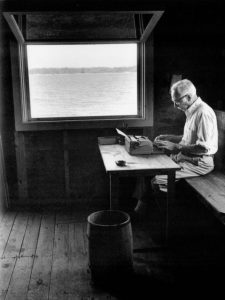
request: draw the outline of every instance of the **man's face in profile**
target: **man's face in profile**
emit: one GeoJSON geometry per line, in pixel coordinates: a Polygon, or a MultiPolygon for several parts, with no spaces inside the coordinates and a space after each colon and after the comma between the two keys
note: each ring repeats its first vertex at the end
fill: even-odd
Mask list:
{"type": "Polygon", "coordinates": [[[180,95],[179,93],[173,92],[175,93],[172,93],[171,97],[175,107],[180,110],[185,111],[189,108],[190,104],[190,99],[191,101],[190,95],[186,94],[180,95]]]}

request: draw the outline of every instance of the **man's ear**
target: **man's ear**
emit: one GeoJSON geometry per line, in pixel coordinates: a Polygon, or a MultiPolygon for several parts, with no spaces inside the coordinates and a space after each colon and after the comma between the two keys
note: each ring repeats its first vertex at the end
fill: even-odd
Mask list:
{"type": "Polygon", "coordinates": [[[187,94],[188,102],[191,102],[192,100],[192,99],[191,95],[187,94]]]}

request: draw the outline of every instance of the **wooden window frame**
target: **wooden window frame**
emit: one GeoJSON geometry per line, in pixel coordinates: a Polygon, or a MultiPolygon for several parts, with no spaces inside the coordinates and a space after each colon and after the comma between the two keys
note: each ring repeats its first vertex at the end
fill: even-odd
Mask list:
{"type": "MultiPolygon", "coordinates": [[[[94,128],[137,127],[149,127],[153,126],[153,97],[154,93],[153,86],[153,36],[152,31],[161,16],[163,12],[159,11],[154,14],[146,28],[140,30],[140,38],[136,41],[138,45],[138,57],[137,61],[138,83],[138,102],[139,108],[137,117],[131,116],[117,116],[98,118],[99,117],[77,118],[61,118],[34,120],[29,118],[28,101],[30,101],[28,98],[28,79],[26,54],[24,50],[26,44],[44,44],[43,42],[37,41],[27,42],[24,38],[19,26],[14,17],[12,12],[3,13],[10,27],[16,38],[17,39],[11,42],[11,52],[13,91],[15,118],[15,125],[16,131],[45,130],[58,130],[94,128]]],[[[73,43],[65,41],[56,42],[56,44],[76,44],[76,42],[73,43]]],[[[138,22],[141,24],[143,18],[139,18],[138,22]]],[[[46,44],[52,44],[55,42],[47,41],[46,44]]],[[[16,12],[17,15],[24,14],[24,12],[20,13],[16,12]]],[[[106,41],[110,43],[117,43],[114,41],[106,41]]],[[[124,43],[127,41],[119,41],[124,43]]]]}

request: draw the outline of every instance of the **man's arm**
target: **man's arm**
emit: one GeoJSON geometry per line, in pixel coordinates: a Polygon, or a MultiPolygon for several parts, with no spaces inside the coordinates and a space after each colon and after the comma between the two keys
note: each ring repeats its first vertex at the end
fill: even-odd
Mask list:
{"type": "Polygon", "coordinates": [[[207,149],[200,145],[195,144],[191,145],[185,145],[179,144],[179,150],[184,154],[198,154],[207,153],[207,149]]]}
{"type": "Polygon", "coordinates": [[[154,141],[156,142],[161,141],[169,141],[175,143],[179,143],[182,139],[183,136],[181,135],[176,135],[168,134],[166,135],[160,135],[156,137],[154,141]]]}
{"type": "Polygon", "coordinates": [[[164,141],[158,140],[159,141],[155,141],[155,143],[157,146],[157,147],[168,150],[172,153],[176,153],[181,152],[184,154],[200,154],[205,153],[208,151],[203,146],[195,144],[191,145],[183,145],[179,143],[176,143],[168,141],[164,141]]]}

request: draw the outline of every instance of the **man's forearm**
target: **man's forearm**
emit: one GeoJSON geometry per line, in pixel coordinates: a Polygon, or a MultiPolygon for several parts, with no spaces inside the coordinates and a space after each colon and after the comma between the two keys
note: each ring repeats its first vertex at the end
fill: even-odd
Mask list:
{"type": "Polygon", "coordinates": [[[177,135],[167,134],[163,135],[165,134],[161,135],[160,135],[155,138],[156,143],[158,141],[169,141],[175,143],[179,143],[182,139],[183,136],[181,135],[177,135]]]}
{"type": "Polygon", "coordinates": [[[186,145],[178,144],[178,148],[183,154],[187,153],[188,154],[199,154],[205,153],[208,151],[205,148],[199,145],[194,144],[192,145],[186,145]]]}
{"type": "Polygon", "coordinates": [[[168,140],[174,143],[179,143],[182,139],[183,135],[168,135],[168,140]]]}

